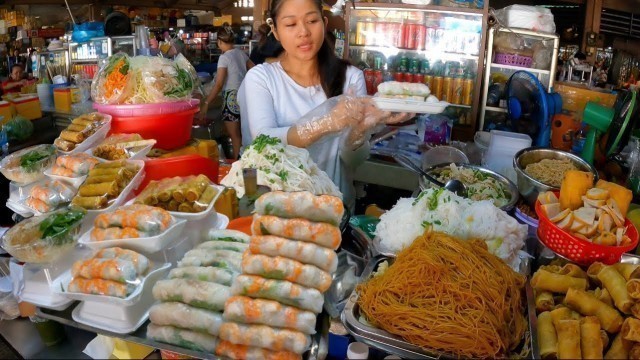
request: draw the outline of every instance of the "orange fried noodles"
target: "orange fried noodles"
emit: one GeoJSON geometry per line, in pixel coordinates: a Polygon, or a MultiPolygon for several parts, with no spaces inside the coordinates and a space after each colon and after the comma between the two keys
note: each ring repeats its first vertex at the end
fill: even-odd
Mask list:
{"type": "Polygon", "coordinates": [[[527,325],[525,320],[522,292],[525,282],[524,277],[515,272],[501,260],[488,252],[483,241],[462,241],[441,233],[426,233],[398,255],[395,261],[382,275],[376,276],[358,286],[358,303],[365,318],[375,326],[427,350],[436,350],[462,357],[487,358],[505,356],[521,342],[527,325]]]}

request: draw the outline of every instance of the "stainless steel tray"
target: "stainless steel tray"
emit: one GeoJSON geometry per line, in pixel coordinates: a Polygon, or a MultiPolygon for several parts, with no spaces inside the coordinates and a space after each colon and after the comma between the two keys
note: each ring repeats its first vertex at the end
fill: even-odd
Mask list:
{"type": "MultiPolygon", "coordinates": [[[[358,296],[355,290],[350,297],[341,316],[341,320],[348,332],[359,341],[392,354],[398,355],[403,358],[414,359],[460,359],[454,354],[441,352],[433,350],[429,351],[417,346],[411,344],[399,337],[391,334],[384,330],[371,326],[365,325],[359,321],[360,315],[359,307],[357,303],[358,296]]],[[[531,334],[535,334],[535,305],[533,296],[533,292],[527,280],[526,286],[527,310],[529,314],[529,330],[531,334]],[[532,324],[531,313],[534,316],[532,324]]],[[[378,266],[384,261],[388,261],[392,262],[393,258],[382,256],[377,256],[369,262],[362,275],[361,281],[368,279],[378,266]]],[[[531,340],[537,350],[537,343],[532,336],[531,340]]],[[[525,335],[522,346],[527,346],[525,342],[527,338],[525,335]]],[[[532,358],[533,352],[529,351],[529,358],[532,358]]]]}

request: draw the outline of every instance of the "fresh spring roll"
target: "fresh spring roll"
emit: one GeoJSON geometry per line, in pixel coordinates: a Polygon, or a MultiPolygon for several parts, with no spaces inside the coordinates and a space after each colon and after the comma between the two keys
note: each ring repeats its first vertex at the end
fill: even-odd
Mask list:
{"type": "Polygon", "coordinates": [[[79,176],[72,171],[72,170],[56,165],[54,165],[51,169],[51,173],[54,175],[68,177],[76,177],[79,176]]]}
{"type": "Polygon", "coordinates": [[[558,359],[579,359],[582,357],[581,352],[581,345],[580,320],[560,320],[556,327],[558,342],[558,359]]]}
{"type": "Polygon", "coordinates": [[[546,311],[538,315],[537,331],[539,352],[542,359],[549,359],[557,357],[557,336],[550,312],[546,311]]]}
{"type": "Polygon", "coordinates": [[[177,278],[173,279],[160,280],[154,286],[152,292],[155,299],[166,302],[171,301],[181,302],[192,306],[221,312],[224,308],[224,304],[230,295],[230,288],[226,286],[214,283],[195,280],[177,278]]]}
{"type": "Polygon", "coordinates": [[[255,255],[247,252],[243,255],[242,262],[242,273],[245,274],[261,276],[268,279],[283,280],[289,281],[306,287],[316,289],[323,293],[331,286],[332,279],[330,274],[312,265],[305,265],[300,262],[282,257],[277,256],[273,257],[262,255],[255,255]]]}
{"type": "Polygon", "coordinates": [[[606,265],[600,262],[595,262],[591,264],[587,270],[587,274],[590,280],[594,283],[598,285],[602,284],[601,283],[597,276],[598,274],[606,265]]]}
{"type": "Polygon", "coordinates": [[[254,299],[242,296],[231,296],[225,304],[224,317],[226,321],[250,324],[261,324],[281,328],[292,329],[307,334],[315,334],[316,315],[314,313],[289,306],[283,305],[276,301],[261,299],[254,299]]]}
{"type": "Polygon", "coordinates": [[[336,226],[340,224],[344,213],[344,206],[342,200],[336,197],[328,195],[321,195],[317,196],[307,191],[293,192],[274,191],[262,195],[255,203],[255,210],[258,214],[265,215],[273,215],[278,217],[291,218],[302,218],[312,221],[329,223],[336,226]]]}
{"type": "Polygon", "coordinates": [[[583,359],[602,359],[604,346],[603,345],[600,333],[600,324],[598,318],[591,316],[581,319],[580,325],[581,353],[583,359]]]}
{"type": "Polygon", "coordinates": [[[153,305],[149,311],[149,319],[153,324],[163,326],[171,326],[209,333],[214,336],[218,336],[220,327],[223,322],[222,314],[220,313],[194,307],[178,302],[164,302],[153,305]]]}
{"type": "Polygon", "coordinates": [[[293,353],[281,351],[276,352],[261,348],[255,347],[250,347],[245,345],[235,344],[228,341],[220,340],[216,349],[216,355],[219,356],[231,359],[246,360],[302,360],[302,355],[293,353]]]}
{"type": "Polygon", "coordinates": [[[607,305],[590,294],[582,290],[570,288],[565,297],[565,303],[570,307],[574,309],[584,316],[596,316],[600,322],[602,328],[610,333],[615,333],[619,331],[623,322],[623,318],[617,310],[607,305]]]}
{"type": "Polygon", "coordinates": [[[635,300],[640,300],[640,279],[631,279],[627,281],[626,286],[627,291],[630,297],[634,299],[635,300]]]}
{"type": "Polygon", "coordinates": [[[138,274],[145,274],[149,268],[149,261],[147,257],[134,251],[117,247],[112,247],[99,250],[94,257],[96,258],[111,259],[115,258],[123,260],[130,261],[134,266],[138,274]]]}
{"type": "Polygon", "coordinates": [[[77,176],[86,175],[99,161],[92,156],[76,154],[77,155],[65,155],[61,156],[56,159],[56,165],[64,167],[72,171],[77,176]]]}
{"type": "Polygon", "coordinates": [[[240,231],[234,230],[229,230],[223,229],[221,230],[217,229],[213,229],[209,231],[207,239],[211,241],[217,241],[236,242],[248,244],[250,241],[250,236],[240,231]]]}
{"type": "Polygon", "coordinates": [[[87,197],[79,196],[75,196],[72,201],[72,204],[83,208],[88,210],[92,210],[104,208],[107,204],[108,200],[106,196],[93,196],[87,197]]]}
{"type": "Polygon", "coordinates": [[[335,250],[339,247],[341,240],[341,234],[339,228],[325,223],[312,222],[304,219],[285,219],[274,216],[268,216],[254,215],[254,219],[252,225],[252,231],[254,235],[272,235],[290,239],[312,243],[327,248],[335,250]]]}
{"type": "Polygon", "coordinates": [[[140,238],[150,237],[149,233],[142,232],[134,228],[129,227],[125,228],[112,227],[107,229],[97,228],[92,228],[90,235],[91,241],[102,241],[119,239],[140,238]]]}
{"type": "Polygon", "coordinates": [[[251,253],[272,256],[280,256],[299,261],[305,264],[313,265],[327,272],[332,273],[337,269],[338,261],[337,255],[333,250],[307,242],[290,240],[275,236],[252,236],[249,248],[251,253]]]}
{"type": "Polygon", "coordinates": [[[567,263],[562,267],[558,273],[558,274],[563,275],[580,278],[587,279],[588,279],[588,274],[577,265],[571,263],[567,263]]]}
{"type": "Polygon", "coordinates": [[[604,359],[627,359],[629,355],[629,352],[632,347],[634,343],[630,341],[623,339],[622,333],[618,333],[613,340],[609,349],[605,354],[604,359]]]}
{"type": "Polygon", "coordinates": [[[212,240],[214,241],[207,241],[201,244],[196,247],[197,249],[214,250],[225,250],[238,252],[243,253],[249,246],[244,243],[233,242],[223,241],[212,240]]]}
{"type": "Polygon", "coordinates": [[[588,282],[586,279],[578,278],[552,273],[546,270],[538,270],[533,276],[530,283],[533,288],[537,290],[544,290],[559,293],[566,293],[570,288],[574,288],[582,290],[586,290],[588,286],[588,282]]]}
{"type": "Polygon", "coordinates": [[[640,342],[640,320],[636,319],[632,317],[627,317],[624,321],[620,332],[625,340],[636,342],[640,342]]]}
{"type": "Polygon", "coordinates": [[[81,186],[78,191],[79,195],[88,197],[93,196],[99,196],[104,195],[112,197],[116,197],[119,193],[120,189],[116,181],[107,182],[94,184],[85,184],[81,186]]]}
{"type": "Polygon", "coordinates": [[[227,286],[231,286],[232,282],[236,275],[236,273],[232,270],[214,267],[186,266],[188,267],[180,267],[172,269],[169,274],[170,279],[182,278],[203,281],[212,282],[227,286]]]}
{"type": "Polygon", "coordinates": [[[324,301],[323,295],[317,290],[303,287],[287,281],[271,280],[256,276],[246,275],[239,275],[233,283],[231,289],[232,295],[248,296],[254,298],[263,298],[277,301],[283,304],[292,306],[315,313],[321,313],[324,301]]]}
{"type": "Polygon", "coordinates": [[[32,197],[28,197],[25,201],[25,205],[30,208],[35,210],[41,213],[45,213],[51,211],[55,208],[55,206],[49,205],[46,203],[38,199],[32,197]]]}
{"type": "Polygon", "coordinates": [[[535,301],[536,311],[540,313],[542,312],[549,311],[553,310],[555,303],[552,293],[547,291],[535,291],[535,301]]]}
{"type": "Polygon", "coordinates": [[[215,351],[218,340],[215,336],[200,332],[177,328],[170,326],[159,326],[152,323],[147,326],[147,338],[157,341],[174,345],[198,351],[205,351],[211,353],[215,351]]]}
{"type": "Polygon", "coordinates": [[[126,260],[116,259],[91,258],[87,260],[78,261],[73,264],[71,271],[72,277],[82,277],[88,279],[100,279],[111,280],[123,283],[135,281],[138,274],[132,262],[126,260]]]}
{"type": "Polygon", "coordinates": [[[640,265],[636,264],[624,263],[617,263],[612,266],[628,281],[632,279],[640,279],[640,265]]]}
{"type": "Polygon", "coordinates": [[[597,276],[603,285],[608,291],[614,301],[614,303],[619,310],[626,314],[630,314],[630,310],[633,305],[633,300],[629,295],[624,277],[612,266],[604,266],[597,276]]]}
{"type": "Polygon", "coordinates": [[[178,261],[178,267],[195,266],[210,266],[228,269],[239,273],[241,269],[242,253],[225,250],[216,250],[194,249],[187,252],[184,256],[182,260],[178,261]]]}
{"type": "Polygon", "coordinates": [[[220,328],[219,339],[247,346],[264,348],[269,350],[278,351],[286,351],[301,354],[305,352],[309,347],[311,343],[311,338],[307,335],[297,331],[285,329],[271,328],[273,327],[262,325],[248,325],[229,322],[225,322],[220,328]]]}
{"type": "Polygon", "coordinates": [[[110,280],[98,279],[87,279],[79,277],[76,277],[72,279],[67,288],[68,292],[82,293],[87,294],[112,296],[121,298],[125,298],[136,289],[134,284],[126,284],[110,280]]]}
{"type": "Polygon", "coordinates": [[[100,214],[94,219],[94,227],[105,229],[111,227],[130,227],[147,233],[156,234],[163,232],[169,227],[172,221],[171,215],[167,211],[154,207],[143,205],[130,205],[136,208],[127,207],[123,207],[109,213],[100,214]]]}

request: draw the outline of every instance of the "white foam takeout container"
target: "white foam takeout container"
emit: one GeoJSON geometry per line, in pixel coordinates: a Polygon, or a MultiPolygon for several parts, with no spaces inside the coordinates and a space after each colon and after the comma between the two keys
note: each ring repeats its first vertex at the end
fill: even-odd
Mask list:
{"type": "Polygon", "coordinates": [[[117,198],[112,201],[106,208],[97,210],[86,210],[89,215],[94,215],[114,210],[119,206],[128,200],[129,195],[142,183],[145,174],[144,171],[145,162],[142,160],[126,160],[138,166],[139,170],[126,187],[122,191],[117,198]]]}
{"type": "Polygon", "coordinates": [[[173,241],[181,235],[186,225],[187,221],[183,219],[173,219],[172,224],[166,230],[159,234],[151,237],[141,238],[117,239],[112,240],[94,241],[91,238],[91,231],[93,227],[82,235],[78,241],[80,243],[94,250],[112,247],[121,247],[141,252],[150,253],[155,253],[164,249],[173,241]]]}
{"type": "Polygon", "coordinates": [[[112,116],[107,114],[100,114],[104,117],[104,122],[102,126],[95,132],[81,143],[76,146],[73,150],[66,152],[58,149],[59,154],[68,155],[83,152],[90,148],[98,142],[105,139],[111,127],[112,116]]]}
{"type": "MultiPolygon", "coordinates": [[[[219,185],[211,184],[210,186],[216,189],[217,193],[212,200],[207,208],[203,211],[196,213],[189,213],[174,211],[169,211],[170,214],[176,218],[181,219],[189,220],[190,221],[203,219],[209,216],[212,212],[215,206],[216,202],[221,195],[224,190],[224,187],[219,185]]],[[[130,205],[134,203],[136,199],[133,199],[126,203],[126,205],[130,205]]]]}
{"type": "MultiPolygon", "coordinates": [[[[151,144],[134,148],[137,149],[128,160],[143,160],[147,158],[146,156],[151,150],[155,144],[151,144]]],[[[93,144],[96,145],[84,152],[89,155],[93,156],[101,162],[106,162],[113,161],[115,160],[110,160],[99,157],[93,154],[93,150],[98,144],[93,144]]]]}
{"type": "Polygon", "coordinates": [[[428,114],[437,114],[442,113],[449,104],[450,103],[444,101],[434,102],[411,100],[389,98],[377,97],[372,97],[377,107],[381,110],[393,112],[404,112],[428,114]]]}

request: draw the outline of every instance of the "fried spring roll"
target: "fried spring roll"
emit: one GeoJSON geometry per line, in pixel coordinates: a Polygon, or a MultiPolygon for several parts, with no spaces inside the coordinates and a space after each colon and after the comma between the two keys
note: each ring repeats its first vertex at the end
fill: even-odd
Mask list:
{"type": "Polygon", "coordinates": [[[581,335],[580,320],[560,320],[556,327],[558,342],[558,359],[578,359],[582,358],[581,349],[581,335]]]}
{"type": "Polygon", "coordinates": [[[73,142],[77,144],[78,144],[85,140],[86,138],[85,134],[81,132],[70,131],[68,130],[63,130],[60,134],[60,138],[67,141],[73,142]]]}
{"type": "Polygon", "coordinates": [[[580,325],[581,353],[583,359],[602,359],[604,346],[603,345],[600,332],[600,325],[599,321],[596,317],[588,316],[581,319],[580,325]]]}
{"type": "Polygon", "coordinates": [[[612,266],[604,266],[597,276],[603,285],[608,291],[614,301],[616,307],[624,313],[628,315],[633,304],[633,300],[629,295],[624,277],[612,266]]]}
{"type": "Polygon", "coordinates": [[[93,196],[100,196],[104,195],[112,197],[116,197],[119,193],[120,189],[116,181],[107,182],[94,184],[86,184],[79,187],[78,193],[82,196],[88,197],[93,196]]]}
{"type": "Polygon", "coordinates": [[[565,303],[583,315],[588,316],[596,316],[600,322],[603,329],[610,333],[614,333],[618,332],[622,325],[623,319],[617,310],[607,305],[603,302],[597,299],[592,295],[582,290],[570,288],[565,298],[565,303]]]}
{"type": "Polygon", "coordinates": [[[550,312],[544,311],[538,315],[537,331],[539,350],[541,358],[546,359],[556,358],[558,349],[557,346],[557,341],[558,341],[556,332],[550,312]]]}
{"type": "Polygon", "coordinates": [[[632,279],[640,279],[640,265],[636,264],[624,263],[617,263],[613,265],[615,269],[619,271],[622,276],[628,281],[632,279]]]}
{"type": "Polygon", "coordinates": [[[107,204],[108,200],[106,196],[90,196],[92,197],[75,196],[72,201],[72,204],[81,207],[85,209],[91,210],[104,208],[107,204]]]}
{"type": "Polygon", "coordinates": [[[555,303],[552,293],[547,291],[536,291],[535,299],[536,311],[541,312],[550,311],[554,309],[555,303]]]}
{"type": "Polygon", "coordinates": [[[629,355],[629,352],[632,347],[634,343],[630,341],[623,339],[622,333],[618,333],[615,337],[609,349],[606,353],[603,359],[627,359],[629,355]]]}
{"type": "Polygon", "coordinates": [[[584,290],[586,290],[588,286],[588,282],[586,279],[578,278],[552,273],[545,270],[538,270],[533,276],[530,283],[534,289],[560,293],[567,293],[568,289],[573,288],[584,290]]]}

